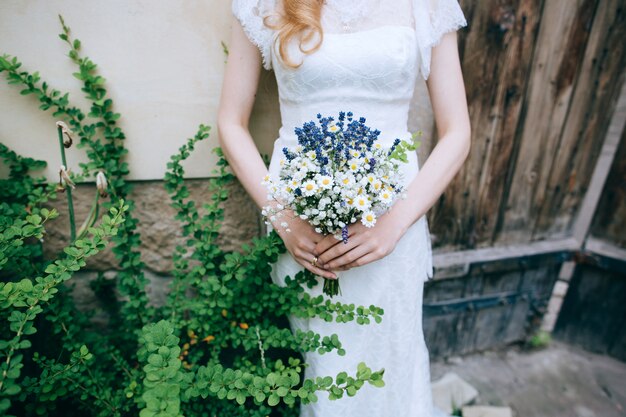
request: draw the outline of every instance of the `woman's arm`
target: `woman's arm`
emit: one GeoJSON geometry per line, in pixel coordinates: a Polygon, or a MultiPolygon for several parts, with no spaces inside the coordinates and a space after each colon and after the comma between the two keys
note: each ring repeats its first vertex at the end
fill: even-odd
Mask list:
{"type": "Polygon", "coordinates": [[[248,129],[248,125],[259,81],[261,69],[261,58],[259,49],[248,40],[238,20],[234,18],[228,57],[223,81],[217,121],[219,143],[233,171],[248,193],[260,208],[267,204],[267,192],[261,184],[261,180],[268,172],[248,129]]]}
{"type": "Polygon", "coordinates": [[[427,84],[433,108],[438,133],[440,139],[423,166],[408,187],[406,199],[396,201],[391,210],[380,217],[373,228],[367,228],[359,222],[349,226],[349,244],[340,244],[333,238],[326,238],[316,246],[320,264],[330,270],[344,270],[380,259],[390,253],[407,229],[432,207],[458,172],[469,153],[471,131],[463,78],[459,58],[456,32],[445,33],[438,45],[432,49],[431,69],[427,84]]]}
{"type": "MultiPolygon", "coordinates": [[[[260,51],[247,37],[239,21],[234,19],[228,58],[223,81],[217,123],[219,143],[234,173],[260,209],[271,203],[267,198],[267,191],[261,182],[268,171],[250,134],[248,125],[259,81],[261,68],[261,58],[260,51]]],[[[291,232],[286,232],[283,227],[274,227],[285,243],[287,249],[300,264],[314,273],[329,278],[337,278],[334,273],[315,267],[311,263],[314,257],[313,248],[324,237],[317,233],[309,223],[287,212],[284,220],[288,221],[291,232]]]]}

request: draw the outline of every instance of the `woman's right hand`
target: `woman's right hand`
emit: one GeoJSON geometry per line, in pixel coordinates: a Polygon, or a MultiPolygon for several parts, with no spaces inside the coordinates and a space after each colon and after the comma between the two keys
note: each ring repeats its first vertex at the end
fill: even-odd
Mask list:
{"type": "MultiPolygon", "coordinates": [[[[248,193],[261,209],[267,204],[267,190],[261,184],[261,179],[269,172],[249,131],[248,124],[258,87],[262,64],[262,58],[258,47],[250,41],[239,21],[235,19],[232,26],[232,34],[229,46],[229,54],[224,75],[217,122],[219,144],[231,168],[248,193]]],[[[285,211],[283,218],[272,222],[275,229],[283,240],[287,249],[298,263],[313,273],[331,279],[337,276],[332,272],[311,264],[315,257],[315,245],[324,238],[308,222],[299,218],[291,211],[285,211]],[[287,221],[291,231],[287,232],[279,223],[287,221]]]]}
{"type": "Polygon", "coordinates": [[[295,260],[305,268],[315,274],[323,277],[327,279],[338,279],[334,272],[324,269],[319,265],[314,266],[312,262],[319,254],[315,253],[316,246],[324,237],[324,235],[317,233],[312,225],[307,221],[300,218],[291,210],[286,209],[282,211],[282,215],[272,222],[272,226],[277,232],[285,244],[287,249],[295,260]],[[287,228],[280,224],[284,222],[288,223],[287,228]]]}

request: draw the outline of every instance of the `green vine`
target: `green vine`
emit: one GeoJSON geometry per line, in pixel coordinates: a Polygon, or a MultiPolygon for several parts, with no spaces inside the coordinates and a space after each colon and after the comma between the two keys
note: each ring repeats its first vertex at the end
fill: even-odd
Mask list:
{"type": "MultiPolygon", "coordinates": [[[[330,322],[374,325],[381,322],[384,311],[376,306],[356,306],[309,295],[306,290],[318,282],[308,270],[286,278],[284,286],[273,285],[270,278],[271,266],[286,249],[276,233],[254,239],[233,252],[226,252],[216,243],[220,236],[226,201],[234,178],[219,147],[213,150],[219,161],[207,184],[211,198],[202,204],[193,200],[186,184],[183,164],[200,142],[209,138],[210,128],[202,124],[170,160],[163,182],[181,226],[184,242],[174,249],[171,285],[164,306],[149,306],[136,217],[134,218],[123,133],[105,88],[105,79],[96,73],[97,65],[80,54],[81,42],[70,37],[70,31],[60,15],[62,32],[59,36],[69,46],[69,56],[79,70],[72,75],[82,82],[82,90],[91,104],[88,114],[70,104],[69,97],[41,81],[40,73],[21,70],[22,63],[7,55],[0,57],[0,70],[11,84],[22,85],[22,95],[36,95],[42,111],[52,109],[54,118],[64,118],[89,159],[69,181],[83,181],[101,172],[108,182],[111,199],[102,203],[108,214],[99,214],[100,197],[97,191],[90,213],[59,259],[45,260],[41,244],[47,240],[46,226],[58,216],[57,211],[44,206],[57,197],[57,186],[29,174],[47,163],[18,156],[0,143],[0,157],[9,168],[9,178],[0,180],[0,322],[0,372],[0,413],[29,416],[215,416],[297,416],[299,403],[316,402],[320,393],[334,400],[355,395],[365,383],[383,387],[383,370],[373,371],[362,363],[354,371],[305,380],[302,353],[346,355],[337,334],[322,335],[311,331],[291,331],[287,317],[318,318],[330,322]],[[98,308],[78,309],[72,293],[76,272],[85,267],[85,259],[103,250],[109,237],[119,264],[114,280],[101,273],[90,283],[109,319],[104,328],[92,320],[98,308]]],[[[70,210],[74,199],[67,199],[70,210]]]]}
{"type": "Polygon", "coordinates": [[[23,279],[17,283],[9,282],[0,284],[0,308],[4,310],[11,309],[7,319],[10,331],[15,334],[11,339],[0,341],[0,350],[4,359],[0,367],[0,411],[5,412],[10,404],[8,398],[20,392],[21,388],[15,381],[19,376],[22,365],[22,355],[17,355],[18,351],[30,348],[32,343],[23,337],[36,333],[36,329],[33,322],[39,314],[43,312],[42,304],[47,302],[58,292],[57,287],[62,283],[70,279],[73,272],[80,270],[86,264],[85,259],[96,254],[106,247],[106,238],[115,235],[119,226],[123,221],[122,213],[127,210],[122,201],[119,206],[110,208],[110,216],[103,216],[101,225],[90,230],[91,238],[76,241],[64,250],[66,256],[48,265],[45,271],[45,275],[32,279],[23,279]]]}

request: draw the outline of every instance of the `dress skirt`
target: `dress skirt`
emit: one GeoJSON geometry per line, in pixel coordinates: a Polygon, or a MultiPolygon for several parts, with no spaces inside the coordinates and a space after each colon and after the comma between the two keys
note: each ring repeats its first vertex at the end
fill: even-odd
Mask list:
{"type": "MultiPolygon", "coordinates": [[[[353,396],[330,401],[326,392],[318,392],[318,402],[301,406],[301,417],[435,417],[430,381],[429,353],[423,337],[422,322],[422,304],[424,283],[431,275],[432,259],[426,219],[423,215],[401,238],[392,252],[385,257],[369,264],[338,272],[341,294],[333,297],[333,301],[367,307],[374,305],[384,309],[381,324],[371,320],[371,324],[359,325],[354,321],[347,323],[327,322],[317,317],[305,319],[293,316],[289,318],[292,330],[313,331],[323,336],[337,334],[346,353],[343,357],[333,351],[329,353],[306,352],[304,358],[306,363],[305,378],[312,378],[328,376],[335,377],[344,370],[350,375],[356,375],[358,363],[365,362],[374,372],[384,368],[385,387],[375,387],[367,383],[353,396]]],[[[294,260],[289,252],[284,252],[272,266],[272,281],[283,287],[285,276],[293,276],[304,268],[294,260]]],[[[417,155],[411,152],[408,164],[403,164],[405,186],[409,184],[418,171],[417,155]]],[[[279,138],[276,142],[270,165],[270,173],[277,179],[283,145],[279,138]]],[[[323,278],[319,277],[318,286],[305,290],[314,296],[322,294],[323,278]]]]}

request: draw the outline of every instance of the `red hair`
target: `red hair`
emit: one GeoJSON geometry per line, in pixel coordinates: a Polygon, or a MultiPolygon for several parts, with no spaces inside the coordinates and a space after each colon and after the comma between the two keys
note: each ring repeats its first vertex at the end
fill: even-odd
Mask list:
{"type": "Polygon", "coordinates": [[[264,18],[264,24],[274,30],[278,30],[278,35],[275,41],[280,41],[279,52],[280,57],[285,64],[292,68],[298,68],[301,64],[295,64],[287,55],[287,46],[291,39],[300,35],[299,46],[300,51],[306,54],[311,54],[319,49],[323,40],[323,33],[321,23],[321,11],[324,0],[283,0],[283,12],[277,24],[272,24],[268,22],[269,15],[264,18]],[[303,44],[313,39],[317,33],[319,36],[319,40],[315,45],[307,49],[303,48],[303,44]]]}

